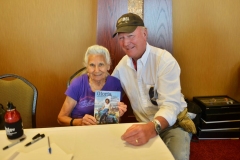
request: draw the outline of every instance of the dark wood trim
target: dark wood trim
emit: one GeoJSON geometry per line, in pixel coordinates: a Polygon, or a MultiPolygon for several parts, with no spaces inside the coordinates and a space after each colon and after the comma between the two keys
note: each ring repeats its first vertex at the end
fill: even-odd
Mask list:
{"type": "Polygon", "coordinates": [[[110,74],[121,59],[125,54],[121,49],[117,43],[117,38],[112,38],[112,36],[116,29],[116,22],[119,17],[123,14],[128,12],[128,0],[98,0],[97,30],[97,44],[104,46],[108,49],[111,55],[112,60],[112,64],[110,72],[110,74]]]}

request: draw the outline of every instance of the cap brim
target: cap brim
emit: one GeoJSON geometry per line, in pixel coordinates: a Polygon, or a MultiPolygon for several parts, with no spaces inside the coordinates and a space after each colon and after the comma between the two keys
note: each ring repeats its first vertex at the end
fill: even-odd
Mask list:
{"type": "Polygon", "coordinates": [[[112,37],[113,39],[115,37],[117,33],[121,32],[126,33],[133,33],[131,32],[135,31],[135,29],[139,26],[125,26],[118,28],[115,32],[112,37]]]}

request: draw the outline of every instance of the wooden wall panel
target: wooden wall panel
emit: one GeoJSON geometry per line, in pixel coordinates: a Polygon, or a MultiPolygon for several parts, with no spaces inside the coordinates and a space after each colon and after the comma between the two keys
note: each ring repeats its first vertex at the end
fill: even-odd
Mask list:
{"type": "Polygon", "coordinates": [[[240,11],[240,0],[225,1],[215,0],[211,1],[207,0],[196,1],[188,0],[183,1],[173,1],[173,41],[174,56],[178,61],[182,70],[181,77],[182,90],[185,96],[190,99],[194,96],[221,95],[227,95],[240,101],[240,44],[239,46],[240,38],[240,23],[239,19],[240,11]]]}
{"type": "MultiPolygon", "coordinates": [[[[45,0],[12,0],[10,1],[0,1],[0,22],[1,26],[0,33],[0,74],[9,73],[15,73],[23,76],[35,84],[39,92],[39,96],[37,106],[37,127],[47,127],[58,126],[56,118],[65,97],[66,83],[71,74],[82,66],[82,58],[88,46],[96,43],[96,37],[101,45],[109,44],[111,54],[121,57],[124,54],[118,47],[116,39],[110,38],[115,29],[115,24],[108,24],[109,30],[98,33],[96,33],[96,24],[103,27],[107,27],[103,20],[111,15],[111,21],[115,23],[118,17],[127,11],[127,0],[100,0],[102,6],[106,6],[101,9],[106,15],[100,18],[103,22],[97,21],[97,0],[80,0],[64,1],[53,0],[49,1],[45,0]],[[114,9],[108,8],[108,4],[113,4],[114,9]],[[109,36],[106,40],[104,34],[109,34],[109,36]],[[118,8],[124,8],[118,12],[118,8]],[[116,54],[119,49],[120,55],[116,54]]],[[[172,1],[173,33],[173,48],[174,56],[178,61],[182,70],[181,78],[182,90],[185,96],[190,99],[194,96],[207,95],[226,94],[240,101],[240,32],[239,28],[240,0],[223,1],[215,0],[214,1],[204,0],[198,1],[186,0],[184,1],[172,1]]],[[[163,0],[144,0],[147,1],[155,1],[158,3],[167,3],[163,0]]],[[[148,42],[157,45],[161,39],[148,42]]],[[[113,63],[115,66],[120,58],[113,58],[113,63]]],[[[144,17],[146,25],[148,25],[148,18],[144,17]]],[[[152,31],[151,26],[148,26],[148,31],[152,31]]],[[[162,10],[163,13],[167,12],[162,10]]]]}
{"type": "Polygon", "coordinates": [[[116,29],[116,22],[119,17],[124,14],[128,12],[128,0],[98,0],[97,23],[97,43],[106,47],[109,51],[111,55],[112,63],[112,64],[110,72],[111,73],[120,60],[125,54],[121,49],[119,46],[117,42],[117,38],[112,38],[112,36],[116,29]]]}
{"type": "Polygon", "coordinates": [[[64,0],[60,1],[56,0],[20,0],[22,1],[14,0],[10,1],[0,1],[0,74],[11,73],[19,74],[33,83],[38,88],[37,113],[37,127],[49,127],[58,126],[57,120],[57,116],[64,101],[65,97],[64,93],[66,89],[66,84],[69,77],[77,70],[83,66],[82,62],[85,51],[91,45],[96,43],[96,18],[97,0],[74,0],[70,1],[64,0]]]}
{"type": "Polygon", "coordinates": [[[172,0],[144,0],[144,14],[143,14],[145,26],[148,28],[148,43],[152,45],[160,48],[165,49],[172,53],[172,4],[172,0]]]}

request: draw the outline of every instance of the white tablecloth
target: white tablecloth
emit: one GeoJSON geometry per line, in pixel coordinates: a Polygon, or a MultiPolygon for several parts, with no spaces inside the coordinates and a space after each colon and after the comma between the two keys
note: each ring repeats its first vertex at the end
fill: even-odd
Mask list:
{"type": "MultiPolygon", "coordinates": [[[[123,124],[116,124],[102,125],[90,126],[68,127],[43,128],[31,129],[24,129],[24,136],[26,136],[25,140],[5,150],[0,149],[0,160],[7,159],[13,155],[17,155],[12,159],[21,159],[21,157],[27,157],[30,159],[59,159],[69,159],[72,154],[74,160],[96,160],[94,159],[101,160],[131,160],[135,159],[140,160],[172,160],[174,159],[172,155],[168,149],[159,136],[152,138],[147,144],[140,146],[133,146],[122,141],[120,137],[125,132],[128,127],[133,124],[128,123],[123,124]],[[44,138],[33,144],[25,148],[25,144],[31,141],[33,136],[34,136],[38,133],[45,134],[45,138],[44,138]],[[52,150],[52,154],[48,154],[48,135],[51,143],[52,150]],[[62,154],[63,156],[58,157],[62,154]]],[[[6,134],[5,129],[0,132],[0,145],[2,148],[7,145],[11,144],[14,140],[8,140],[6,134]]]]}

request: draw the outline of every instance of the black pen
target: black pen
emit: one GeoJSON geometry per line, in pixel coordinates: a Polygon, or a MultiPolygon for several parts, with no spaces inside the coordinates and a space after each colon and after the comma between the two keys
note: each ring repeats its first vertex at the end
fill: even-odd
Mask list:
{"type": "Polygon", "coordinates": [[[48,150],[51,155],[51,148],[49,136],[48,137],[48,148],[49,146],[48,150]]]}
{"type": "Polygon", "coordinates": [[[39,132],[38,134],[33,137],[32,140],[33,140],[41,136],[39,132]]]}
{"type": "Polygon", "coordinates": [[[43,135],[42,133],[41,135],[32,141],[26,144],[25,146],[28,146],[32,144],[45,137],[44,133],[43,135]]]}
{"type": "Polygon", "coordinates": [[[3,150],[4,150],[13,146],[19,143],[25,139],[25,138],[26,137],[22,138],[15,142],[9,145],[4,147],[3,150]]]}

